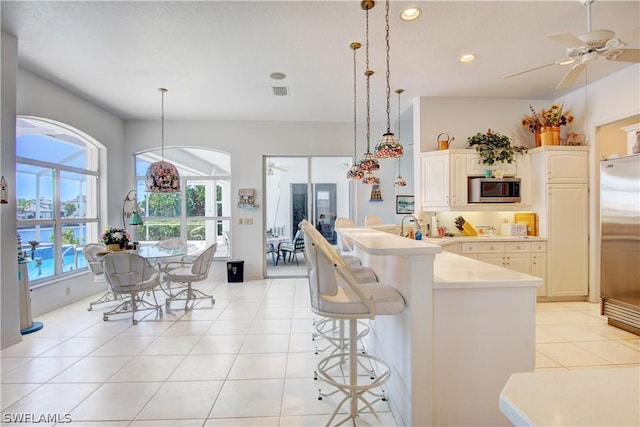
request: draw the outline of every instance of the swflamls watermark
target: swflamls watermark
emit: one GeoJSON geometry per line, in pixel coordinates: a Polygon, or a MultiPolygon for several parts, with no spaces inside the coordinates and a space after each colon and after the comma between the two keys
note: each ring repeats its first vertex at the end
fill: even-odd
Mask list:
{"type": "Polygon", "coordinates": [[[38,423],[69,423],[72,421],[71,414],[67,413],[62,414],[60,413],[4,413],[3,415],[2,422],[8,424],[13,423],[17,424],[22,423],[27,423],[31,424],[38,423]]]}

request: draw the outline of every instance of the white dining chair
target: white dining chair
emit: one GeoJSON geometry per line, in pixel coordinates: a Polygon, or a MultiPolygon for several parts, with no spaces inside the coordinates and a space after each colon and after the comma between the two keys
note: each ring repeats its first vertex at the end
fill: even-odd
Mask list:
{"type": "Polygon", "coordinates": [[[163,279],[174,283],[180,283],[186,286],[186,287],[174,295],[167,298],[165,303],[168,309],[172,301],[181,300],[185,300],[185,311],[189,309],[189,302],[199,299],[210,299],[212,304],[216,303],[213,296],[207,294],[198,289],[192,288],[192,283],[202,281],[208,278],[209,273],[217,247],[217,242],[211,245],[192,262],[173,262],[166,265],[166,272],[163,279]]]}
{"type": "Polygon", "coordinates": [[[155,310],[162,315],[162,306],[158,304],[154,290],[160,283],[160,275],[157,269],[146,259],[137,254],[126,252],[114,252],[105,256],[103,262],[105,278],[109,284],[111,292],[121,295],[124,301],[115,308],[103,314],[103,320],[107,321],[111,315],[131,312],[132,324],[137,324],[136,312],[147,310],[155,310]],[[149,302],[144,298],[148,292],[153,295],[154,303],[149,302]]]}
{"type": "MultiPolygon", "coordinates": [[[[102,262],[102,260],[107,249],[104,245],[95,243],[88,243],[83,249],[83,253],[89,269],[93,276],[93,281],[97,283],[106,283],[102,262]]],[[[106,303],[115,302],[121,299],[120,295],[113,293],[109,288],[99,299],[98,299],[89,303],[87,310],[92,311],[94,305],[97,305],[106,303]]]]}

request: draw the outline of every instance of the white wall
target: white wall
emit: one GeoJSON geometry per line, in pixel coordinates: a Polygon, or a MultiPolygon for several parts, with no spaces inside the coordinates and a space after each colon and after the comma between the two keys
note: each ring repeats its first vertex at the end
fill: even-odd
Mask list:
{"type": "Polygon", "coordinates": [[[16,223],[15,182],[16,94],[17,53],[18,43],[16,38],[1,32],[1,88],[0,147],[0,175],[4,176],[8,186],[8,204],[0,204],[0,288],[1,338],[0,349],[21,341],[20,328],[19,293],[17,275],[16,223]]]}
{"type": "MultiPolygon", "coordinates": [[[[234,219],[231,228],[233,257],[245,260],[245,278],[250,279],[262,278],[263,273],[264,251],[262,237],[265,230],[274,224],[263,224],[264,195],[263,190],[263,156],[322,156],[333,155],[350,157],[353,153],[353,123],[301,122],[233,122],[211,121],[174,121],[165,119],[165,147],[180,146],[205,147],[227,152],[231,155],[232,194],[236,195],[239,188],[256,188],[260,209],[252,211],[235,208],[235,201],[231,214],[234,219]],[[252,225],[238,225],[237,217],[254,219],[252,225]]],[[[160,145],[157,121],[128,121],[125,125],[126,146],[124,156],[129,157],[137,153],[160,145]]],[[[393,222],[395,203],[394,197],[388,197],[383,203],[376,204],[375,208],[368,202],[370,187],[359,184],[357,193],[358,215],[361,219],[368,213],[379,213],[393,222]]],[[[384,182],[383,193],[393,194],[394,169],[392,160],[383,160],[380,177],[384,182]]],[[[133,182],[133,170],[123,170],[126,182],[133,182]]],[[[361,155],[366,143],[362,137],[359,142],[361,155]]],[[[376,130],[384,127],[373,124],[372,135],[378,135],[376,130]]],[[[372,148],[379,137],[372,137],[372,148]]]]}

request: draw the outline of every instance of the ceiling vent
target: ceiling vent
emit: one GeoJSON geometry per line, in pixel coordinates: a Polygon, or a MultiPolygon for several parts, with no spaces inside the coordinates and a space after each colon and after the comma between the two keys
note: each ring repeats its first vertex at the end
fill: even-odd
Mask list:
{"type": "Polygon", "coordinates": [[[275,96],[288,96],[289,94],[288,87],[286,86],[272,86],[272,94],[275,96]]]}

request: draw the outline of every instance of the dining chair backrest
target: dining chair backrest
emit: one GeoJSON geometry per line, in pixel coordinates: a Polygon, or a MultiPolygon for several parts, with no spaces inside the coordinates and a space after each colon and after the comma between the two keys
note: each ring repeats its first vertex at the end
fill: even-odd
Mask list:
{"type": "Polygon", "coordinates": [[[157,271],[149,261],[137,254],[127,252],[123,253],[114,252],[109,254],[104,257],[103,262],[105,277],[113,292],[122,292],[137,291],[155,286],[159,281],[159,276],[157,271]]]}
{"type": "Polygon", "coordinates": [[[100,252],[104,252],[107,249],[102,244],[90,243],[84,247],[83,252],[85,258],[87,262],[89,268],[94,275],[98,275],[103,274],[102,257],[98,255],[100,252]]]}
{"type": "Polygon", "coordinates": [[[204,251],[192,262],[191,267],[191,273],[198,277],[198,280],[202,280],[207,278],[213,259],[215,253],[217,248],[217,242],[211,245],[204,251]]]}

